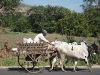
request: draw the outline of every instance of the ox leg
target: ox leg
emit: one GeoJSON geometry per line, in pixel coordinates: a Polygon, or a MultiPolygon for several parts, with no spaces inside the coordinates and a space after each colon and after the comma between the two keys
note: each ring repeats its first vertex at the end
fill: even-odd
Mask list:
{"type": "Polygon", "coordinates": [[[73,71],[76,72],[77,64],[77,60],[74,60],[74,64],[73,71]]]}
{"type": "Polygon", "coordinates": [[[54,65],[57,60],[55,56],[50,62],[51,64],[51,68],[49,69],[50,73],[53,69],[54,65]]]}
{"type": "Polygon", "coordinates": [[[65,64],[68,64],[68,62],[70,59],[66,57],[66,60],[64,65],[63,66],[65,70],[65,64]]]}
{"type": "Polygon", "coordinates": [[[61,68],[63,72],[67,72],[64,70],[64,65],[63,64],[65,56],[63,53],[61,56],[60,54],[60,62],[61,68]]]}
{"type": "Polygon", "coordinates": [[[86,63],[88,68],[91,73],[92,71],[89,65],[88,59],[86,57],[85,62],[86,63]]]}

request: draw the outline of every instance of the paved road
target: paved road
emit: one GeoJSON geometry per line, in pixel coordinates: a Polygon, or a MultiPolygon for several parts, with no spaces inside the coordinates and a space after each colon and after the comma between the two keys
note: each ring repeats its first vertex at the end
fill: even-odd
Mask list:
{"type": "MultiPolygon", "coordinates": [[[[87,70],[87,68],[80,68],[76,71],[78,72],[74,72],[73,73],[72,68],[67,69],[66,68],[67,72],[62,72],[62,70],[60,68],[56,69],[55,69],[51,72],[48,71],[49,68],[45,68],[41,73],[35,74],[38,75],[100,75],[100,68],[92,68],[92,73],[87,70]]],[[[24,69],[20,68],[0,68],[0,75],[34,75],[32,74],[31,74],[25,71],[24,69]]]]}

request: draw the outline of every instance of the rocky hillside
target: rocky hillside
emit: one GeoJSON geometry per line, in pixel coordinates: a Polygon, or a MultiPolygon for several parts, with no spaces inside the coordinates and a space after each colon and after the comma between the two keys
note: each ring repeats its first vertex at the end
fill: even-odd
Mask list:
{"type": "Polygon", "coordinates": [[[21,3],[18,7],[17,11],[24,12],[25,12],[30,9],[31,6],[23,3],[21,3]]]}

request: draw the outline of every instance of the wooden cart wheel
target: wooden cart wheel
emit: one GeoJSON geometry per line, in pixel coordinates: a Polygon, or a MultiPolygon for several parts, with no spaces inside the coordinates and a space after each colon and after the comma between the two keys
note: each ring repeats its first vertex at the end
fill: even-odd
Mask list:
{"type": "Polygon", "coordinates": [[[30,73],[37,73],[41,72],[44,68],[43,64],[44,66],[43,62],[45,61],[39,59],[40,56],[41,58],[41,54],[30,54],[26,55],[22,54],[24,55],[19,55],[18,58],[19,65],[23,68],[26,68],[24,69],[30,73]]]}
{"type": "Polygon", "coordinates": [[[25,64],[25,59],[26,55],[24,54],[18,54],[20,53],[17,54],[18,59],[18,63],[23,69],[25,64]]]}

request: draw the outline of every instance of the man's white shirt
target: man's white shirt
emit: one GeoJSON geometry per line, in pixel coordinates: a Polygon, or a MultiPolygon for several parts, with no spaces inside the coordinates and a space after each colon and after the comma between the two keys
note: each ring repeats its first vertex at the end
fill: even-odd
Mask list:
{"type": "Polygon", "coordinates": [[[42,33],[38,34],[34,39],[34,43],[42,43],[43,41],[48,42],[49,42],[43,35],[42,33]]]}

